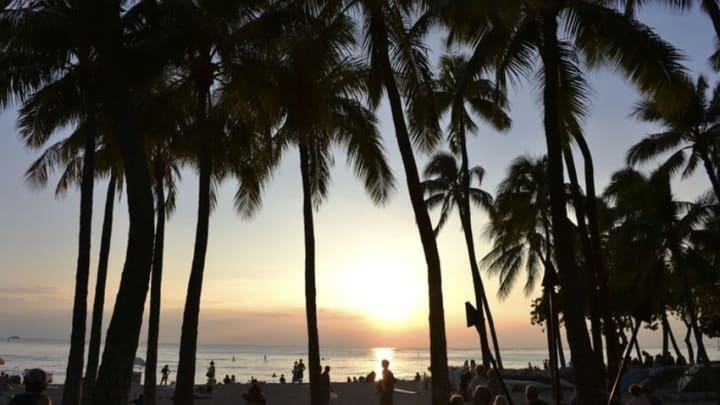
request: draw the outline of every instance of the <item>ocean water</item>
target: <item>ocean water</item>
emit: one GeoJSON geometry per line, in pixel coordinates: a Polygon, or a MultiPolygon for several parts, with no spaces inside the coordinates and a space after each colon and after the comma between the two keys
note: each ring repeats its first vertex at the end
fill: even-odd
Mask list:
{"type": "MultiPolygon", "coordinates": [[[[210,361],[215,361],[217,379],[221,381],[225,375],[235,375],[237,382],[247,382],[252,376],[263,381],[276,382],[282,373],[290,381],[293,362],[301,359],[307,364],[307,349],[302,347],[219,345],[198,345],[197,356],[196,383],[205,383],[205,374],[210,361]]],[[[331,366],[331,379],[337,382],[345,381],[348,376],[364,376],[372,370],[380,373],[380,360],[387,357],[391,362],[391,368],[398,379],[412,379],[416,372],[423,373],[430,365],[428,349],[396,348],[353,348],[321,347],[322,364],[331,366]]],[[[12,374],[21,374],[24,369],[39,367],[53,374],[53,384],[64,383],[69,345],[67,341],[36,339],[0,340],[0,356],[6,363],[0,366],[0,371],[12,374]]],[[[526,368],[529,362],[541,368],[544,361],[548,356],[545,348],[509,348],[501,351],[505,368],[526,368]]],[[[178,344],[160,344],[158,352],[158,372],[163,365],[168,364],[171,370],[170,381],[174,380],[178,357],[178,344]]],[[[477,361],[481,359],[480,349],[448,349],[449,365],[461,366],[465,360],[473,359],[477,361]]],[[[708,340],[706,344],[711,359],[720,360],[720,351],[716,350],[715,343],[708,340]]],[[[145,358],[146,346],[140,344],[136,357],[145,358]]],[[[661,350],[648,348],[648,352],[655,353],[661,350]]],[[[144,367],[135,367],[136,371],[144,371],[144,367]]],[[[566,352],[566,360],[571,358],[566,352]]]]}

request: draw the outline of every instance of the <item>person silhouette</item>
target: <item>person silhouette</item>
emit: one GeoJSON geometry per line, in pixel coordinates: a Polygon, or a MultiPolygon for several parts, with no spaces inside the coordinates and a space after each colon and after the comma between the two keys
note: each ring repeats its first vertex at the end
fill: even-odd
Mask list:
{"type": "Polygon", "coordinates": [[[169,366],[166,364],[161,370],[162,377],[161,380],[160,385],[166,385],[168,384],[168,380],[169,374],[170,373],[169,366]]]}
{"type": "Polygon", "coordinates": [[[396,381],[394,374],[390,371],[389,366],[390,362],[386,359],[381,360],[382,370],[382,378],[380,390],[380,405],[393,405],[393,394],[396,381]]]}

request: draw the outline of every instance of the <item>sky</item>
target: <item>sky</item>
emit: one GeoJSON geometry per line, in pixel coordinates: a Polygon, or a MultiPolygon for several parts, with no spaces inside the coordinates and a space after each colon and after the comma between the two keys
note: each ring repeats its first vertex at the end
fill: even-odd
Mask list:
{"type": "MultiPolygon", "coordinates": [[[[429,341],[426,270],[387,106],[383,104],[378,113],[385,148],[396,179],[396,190],[385,205],[375,206],[354,177],[341,154],[337,155],[328,199],[315,214],[317,287],[320,345],[356,347],[427,347],[429,341]]],[[[264,194],[262,211],[245,221],[234,210],[232,199],[236,183],[228,179],[221,185],[217,206],[212,215],[201,305],[199,343],[283,345],[306,345],[301,184],[296,150],[289,150],[264,194]]],[[[72,190],[63,198],[54,197],[54,184],[41,190],[24,183],[24,171],[41,152],[24,147],[16,131],[14,109],[0,114],[0,335],[69,339],[78,231],[79,190],[72,190]]],[[[639,95],[613,71],[599,70],[588,73],[592,90],[592,109],[584,127],[595,160],[597,189],[602,190],[613,172],[623,167],[625,151],[645,134],[658,129],[627,117],[639,95]]],[[[510,93],[512,129],[502,135],[482,125],[469,144],[471,164],[483,166],[487,173],[482,187],[493,193],[512,159],[523,154],[541,155],[546,151],[536,84],[525,82],[510,93]]],[[[160,342],[178,342],[183,308],[192,257],[197,204],[197,178],[191,170],[184,170],[175,213],[167,223],[160,342]]],[[[442,263],[446,330],[449,347],[475,347],[479,343],[475,331],[465,327],[464,302],[472,299],[472,286],[466,250],[459,222],[453,216],[437,239],[442,263]]],[[[706,60],[714,48],[714,33],[709,19],[696,8],[684,14],[661,8],[647,8],[638,17],[684,53],[686,65],[694,78],[699,72],[717,82],[706,60]]],[[[530,300],[540,294],[539,288],[526,298],[520,283],[506,300],[497,299],[497,277],[483,274],[502,347],[544,347],[545,341],[541,328],[530,324],[530,300]]],[[[126,201],[123,195],[116,204],[106,299],[105,328],[113,307],[124,256],[128,226],[126,201]]],[[[92,260],[88,304],[91,309],[107,179],[96,182],[94,203],[92,260]]],[[[690,200],[710,187],[705,177],[696,175],[675,185],[678,198],[690,200]]],[[[479,258],[488,251],[490,242],[483,234],[487,217],[476,210],[473,225],[479,258]]],[[[446,50],[437,38],[430,38],[432,57],[436,58],[446,50]]],[[[647,332],[640,335],[641,344],[657,345],[660,337],[647,332]]],[[[428,157],[418,154],[421,169],[428,157]]]]}

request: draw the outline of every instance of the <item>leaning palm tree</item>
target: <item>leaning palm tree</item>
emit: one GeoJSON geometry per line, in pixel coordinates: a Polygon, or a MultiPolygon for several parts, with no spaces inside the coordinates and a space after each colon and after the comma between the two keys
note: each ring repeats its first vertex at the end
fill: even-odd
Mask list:
{"type": "Polygon", "coordinates": [[[392,187],[393,177],[386,162],[374,114],[357,100],[365,93],[364,66],[358,61],[349,57],[350,50],[354,45],[354,23],[348,15],[341,13],[337,3],[329,2],[317,10],[300,7],[295,11],[294,23],[280,45],[280,59],[268,69],[268,75],[276,85],[273,93],[277,96],[282,116],[282,124],[277,130],[276,141],[283,150],[288,143],[298,145],[303,195],[303,211],[305,242],[305,292],[308,335],[308,361],[311,405],[320,405],[322,401],[321,371],[316,299],[315,238],[313,212],[327,196],[333,146],[344,146],[349,161],[375,203],[385,202],[392,187]]]}
{"type": "Polygon", "coordinates": [[[429,161],[424,171],[425,180],[421,183],[427,196],[425,201],[428,209],[441,207],[438,223],[435,228],[436,235],[445,224],[453,209],[457,204],[462,227],[465,237],[470,263],[476,302],[479,312],[477,325],[480,336],[483,362],[486,366],[490,366],[492,357],[485,322],[484,313],[489,312],[483,299],[484,289],[475,257],[475,251],[470,219],[470,214],[465,203],[466,199],[488,211],[492,204],[492,196],[487,192],[471,185],[473,178],[481,185],[486,171],[480,166],[474,166],[465,173],[462,169],[462,162],[459,166],[454,155],[446,152],[437,152],[429,161]]]}
{"type": "Polygon", "coordinates": [[[464,232],[470,261],[473,284],[478,311],[481,339],[483,350],[483,362],[488,366],[487,334],[485,330],[485,314],[493,341],[498,366],[502,369],[502,361],[494,323],[477,265],[471,223],[470,197],[472,191],[470,185],[471,175],[469,167],[466,137],[468,133],[473,134],[477,131],[477,125],[473,120],[473,115],[477,116],[497,130],[504,130],[509,128],[511,122],[505,111],[508,103],[504,94],[498,91],[492,81],[480,77],[464,78],[468,63],[466,55],[455,55],[442,57],[440,63],[441,69],[440,76],[435,82],[435,98],[441,112],[450,112],[450,121],[448,125],[448,133],[451,149],[461,157],[461,163],[456,175],[459,182],[455,195],[464,232]],[[468,105],[471,110],[467,110],[468,105]]]}
{"type": "MultiPolygon", "coordinates": [[[[531,76],[537,66],[542,74],[533,76],[540,78],[543,97],[545,135],[548,151],[548,168],[553,238],[564,302],[579,302],[581,286],[567,214],[562,155],[563,139],[570,136],[567,123],[579,119],[585,111],[581,98],[565,99],[563,95],[584,94],[563,92],[564,86],[582,74],[581,60],[587,67],[609,65],[632,81],[643,93],[658,96],[659,100],[671,104],[671,91],[683,79],[678,53],[672,46],[662,40],[647,27],[608,7],[605,2],[592,0],[552,1],[521,0],[512,2],[516,7],[511,8],[491,26],[468,27],[464,37],[475,37],[471,68],[482,68],[489,60],[496,64],[499,82],[503,87],[507,81],[531,76]],[[564,108],[566,104],[577,108],[564,108]]],[[[568,306],[565,315],[568,339],[575,363],[584,365],[576,369],[579,403],[595,402],[600,388],[605,386],[600,378],[601,372],[593,360],[593,353],[582,309],[576,306],[568,306]]]]}
{"type": "Polygon", "coordinates": [[[440,259],[431,221],[423,200],[423,193],[413,150],[413,141],[424,150],[432,150],[439,142],[440,132],[432,100],[432,91],[430,81],[430,70],[421,34],[406,27],[406,23],[416,10],[407,7],[404,1],[359,0],[352,3],[358,11],[364,27],[365,48],[369,62],[369,94],[371,102],[376,106],[380,101],[382,94],[386,92],[392,115],[396,138],[403,164],[410,199],[427,266],[428,283],[431,372],[436,378],[432,378],[432,404],[437,405],[446,403],[450,392],[448,374],[447,353],[440,259]],[[405,102],[407,111],[402,107],[405,102]]]}
{"type": "Polygon", "coordinates": [[[682,169],[682,177],[685,178],[693,174],[699,164],[702,163],[716,196],[720,201],[720,180],[718,180],[717,146],[720,139],[720,83],[713,89],[712,98],[708,99],[707,94],[709,86],[707,81],[701,74],[693,85],[688,80],[688,86],[692,88],[692,98],[671,111],[663,110],[654,100],[647,98],[637,104],[633,112],[633,116],[642,120],[663,125],[661,132],[650,134],[629,149],[626,160],[628,164],[633,165],[651,160],[667,152],[673,152],[664,162],[663,169],[673,173],[682,169]]]}

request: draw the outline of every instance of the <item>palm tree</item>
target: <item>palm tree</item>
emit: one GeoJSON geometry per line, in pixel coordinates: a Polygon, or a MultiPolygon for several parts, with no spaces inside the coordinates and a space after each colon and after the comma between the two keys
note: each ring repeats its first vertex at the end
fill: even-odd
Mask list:
{"type": "Polygon", "coordinates": [[[93,57],[82,27],[86,22],[81,5],[46,1],[32,2],[11,1],[6,3],[0,18],[0,23],[3,27],[3,63],[7,65],[5,86],[2,90],[2,108],[15,98],[24,104],[25,109],[46,108],[45,112],[56,113],[40,122],[22,122],[22,135],[30,146],[41,147],[57,128],[65,124],[74,124],[82,117],[85,133],[84,137],[78,249],[71,341],[62,404],[79,405],[84,355],[87,308],[87,297],[90,257],[93,188],[94,184],[94,158],[97,126],[95,90],[93,86],[93,57]],[[65,100],[72,101],[76,109],[69,109],[74,114],[66,115],[67,111],[48,111],[45,98],[57,96],[59,91],[65,94],[58,95],[65,100]]]}
{"type": "MultiPolygon", "coordinates": [[[[486,61],[494,61],[497,68],[499,82],[503,87],[507,79],[514,80],[531,74],[539,61],[544,111],[544,125],[548,154],[548,167],[553,236],[563,298],[564,302],[579,302],[580,280],[575,261],[572,234],[567,216],[562,153],[563,138],[569,137],[568,123],[579,119],[584,112],[582,87],[566,91],[582,74],[580,59],[589,67],[609,65],[627,77],[645,93],[654,95],[669,104],[671,88],[682,80],[682,70],[677,52],[648,28],[608,7],[604,2],[588,0],[548,1],[522,0],[494,25],[475,27],[476,38],[471,67],[479,68],[486,65],[486,61]]],[[[593,359],[593,354],[582,310],[576,306],[568,306],[565,313],[566,329],[574,362],[583,366],[576,369],[579,403],[594,402],[599,387],[603,385],[593,359]]]]}
{"type": "MultiPolygon", "coordinates": [[[[699,4],[701,8],[710,18],[717,36],[720,39],[720,7],[716,0],[696,0],[695,2],[699,4]]],[[[648,2],[644,0],[616,0],[619,6],[624,7],[625,14],[634,17],[636,11],[648,2]]],[[[654,2],[662,5],[671,7],[683,11],[688,9],[694,3],[690,0],[655,0],[654,2]]]]}
{"type": "MultiPolygon", "coordinates": [[[[459,211],[466,239],[477,306],[480,310],[478,324],[480,325],[481,343],[483,347],[483,362],[487,367],[489,350],[484,316],[486,312],[498,364],[502,370],[502,361],[493,320],[477,264],[471,226],[470,197],[472,191],[470,184],[471,175],[469,170],[466,136],[468,132],[473,133],[477,130],[477,126],[465,106],[469,104],[473,113],[498,130],[504,130],[510,127],[510,120],[504,110],[507,106],[506,96],[496,90],[496,85],[487,79],[477,78],[467,79],[463,76],[467,67],[467,58],[463,54],[453,56],[445,56],[440,60],[441,71],[439,79],[435,83],[435,98],[442,112],[451,111],[451,118],[448,129],[451,148],[462,157],[460,168],[451,175],[457,176],[457,182],[453,197],[460,208],[459,211]]],[[[452,163],[445,158],[447,164],[452,163]]]]}
{"type": "Polygon", "coordinates": [[[659,123],[663,126],[662,131],[648,135],[628,150],[626,161],[630,166],[651,160],[666,152],[674,151],[664,162],[663,169],[675,173],[682,168],[682,178],[692,175],[701,161],[717,198],[720,199],[720,185],[717,164],[714,158],[718,152],[716,148],[720,133],[717,128],[720,123],[720,84],[713,89],[712,98],[708,101],[707,94],[709,86],[706,80],[701,74],[694,84],[687,83],[692,89],[692,98],[672,112],[660,108],[654,100],[647,98],[637,104],[632,115],[647,122],[659,123]]]}
{"type": "Polygon", "coordinates": [[[359,10],[365,31],[365,47],[369,64],[369,96],[374,105],[378,105],[384,89],[390,105],[397,143],[402,159],[409,194],[427,265],[429,304],[430,350],[431,360],[430,371],[436,377],[432,379],[432,404],[437,405],[446,403],[450,392],[447,358],[447,346],[443,303],[441,265],[436,241],[429,215],[424,204],[423,193],[410,137],[425,150],[430,150],[439,142],[440,134],[432,102],[432,91],[430,83],[430,69],[420,34],[407,29],[405,23],[410,17],[411,10],[406,7],[403,1],[359,0],[353,3],[359,10]],[[411,132],[408,127],[403,109],[405,101],[411,132]]]}
{"type": "Polygon", "coordinates": [[[315,239],[313,212],[327,195],[333,145],[344,145],[350,163],[354,166],[355,174],[362,179],[367,190],[376,204],[386,200],[393,183],[392,174],[386,162],[374,114],[357,100],[365,90],[364,70],[362,64],[347,56],[354,43],[354,25],[350,17],[337,9],[338,4],[330,2],[316,12],[301,6],[294,18],[295,22],[280,45],[280,61],[269,68],[268,75],[277,86],[275,90],[282,113],[282,126],[277,130],[276,141],[282,149],[288,144],[298,144],[303,196],[303,209],[305,244],[305,292],[308,335],[308,365],[311,403],[319,405],[322,401],[321,371],[316,302],[315,239]]]}

